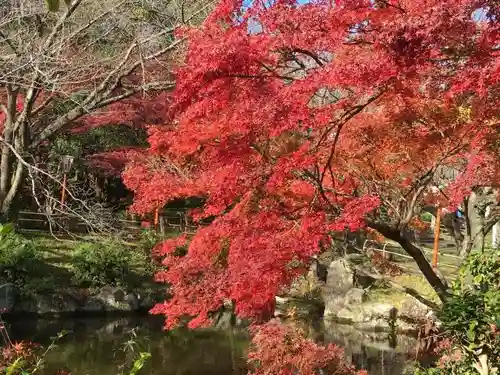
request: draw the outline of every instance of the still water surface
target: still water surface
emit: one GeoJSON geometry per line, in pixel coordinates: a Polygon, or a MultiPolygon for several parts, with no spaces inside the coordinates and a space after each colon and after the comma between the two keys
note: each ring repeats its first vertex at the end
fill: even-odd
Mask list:
{"type": "MultiPolygon", "coordinates": [[[[47,354],[43,375],[53,375],[57,369],[69,369],[73,375],[117,375],[123,371],[127,373],[133,360],[139,350],[152,353],[152,357],[140,374],[158,375],[243,375],[245,371],[245,352],[248,346],[248,336],[245,331],[213,330],[189,331],[179,330],[169,333],[162,331],[162,320],[151,317],[133,317],[135,318],[111,319],[93,318],[49,321],[45,320],[27,319],[8,322],[9,332],[13,340],[29,340],[46,345],[50,344],[52,337],[65,330],[70,332],[57,342],[57,346],[47,354]]],[[[368,370],[370,375],[401,375],[405,366],[410,358],[415,341],[408,337],[399,337],[395,340],[389,340],[386,334],[362,333],[349,327],[317,322],[313,324],[299,323],[310,337],[322,342],[332,342],[344,346],[346,358],[358,367],[368,370]]]]}

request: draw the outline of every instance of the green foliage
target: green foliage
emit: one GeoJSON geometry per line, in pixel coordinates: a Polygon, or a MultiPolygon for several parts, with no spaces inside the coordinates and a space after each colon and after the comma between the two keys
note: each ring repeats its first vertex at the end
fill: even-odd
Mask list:
{"type": "Polygon", "coordinates": [[[461,375],[495,373],[500,369],[500,253],[493,251],[471,254],[461,269],[461,277],[452,285],[452,295],[444,305],[439,317],[441,320],[448,339],[441,347],[439,369],[420,369],[415,373],[429,375],[440,374],[461,375]]]}
{"type": "Polygon", "coordinates": [[[143,229],[140,233],[139,241],[138,246],[145,252],[149,254],[154,247],[159,243],[165,239],[165,236],[158,232],[152,229],[146,228],[148,229],[143,229]]]}
{"type": "Polygon", "coordinates": [[[75,280],[84,286],[91,287],[100,287],[106,285],[120,285],[124,283],[131,269],[132,257],[131,250],[116,242],[107,241],[102,243],[85,243],[78,246],[73,253],[72,263],[75,280]]]}
{"type": "Polygon", "coordinates": [[[90,129],[85,132],[61,136],[56,138],[51,144],[50,149],[50,157],[57,159],[61,155],[71,155],[76,158],[101,152],[111,151],[119,147],[136,146],[142,146],[146,144],[146,132],[142,129],[136,129],[126,125],[114,125],[112,126],[107,126],[90,129]]]}
{"type": "MultiPolygon", "coordinates": [[[[146,278],[151,278],[155,269],[150,257],[150,250],[146,253],[143,249],[133,246],[129,246],[116,241],[106,241],[98,243],[83,243],[78,245],[73,251],[71,262],[74,280],[81,286],[88,287],[101,287],[107,285],[111,286],[128,285],[136,281],[133,277],[146,278]]],[[[139,284],[144,283],[140,279],[139,284]]]]}
{"type": "Polygon", "coordinates": [[[453,297],[444,306],[440,316],[446,329],[453,334],[454,341],[458,342],[469,362],[474,363],[480,355],[486,354],[492,360],[497,361],[489,365],[499,366],[500,362],[500,336],[497,330],[500,326],[500,254],[493,252],[471,254],[461,270],[461,277],[453,286],[453,297]],[[471,279],[467,284],[466,279],[471,279]]]}
{"type": "Polygon", "coordinates": [[[36,269],[36,265],[39,258],[33,243],[14,231],[14,227],[10,224],[0,225],[0,263],[1,277],[7,282],[15,283],[17,287],[21,287],[26,283],[29,277],[35,273],[36,269]]]}
{"type": "Polygon", "coordinates": [[[154,230],[150,229],[143,229],[140,234],[138,245],[138,252],[137,257],[142,256],[145,267],[146,272],[150,274],[154,274],[157,270],[158,264],[152,257],[152,251],[155,246],[159,244],[166,239],[166,236],[154,230]]]}
{"type": "Polygon", "coordinates": [[[132,368],[129,372],[129,375],[136,375],[144,366],[147,361],[151,358],[151,354],[147,352],[140,352],[138,357],[134,362],[132,368]]]}
{"type": "Polygon", "coordinates": [[[432,220],[433,215],[432,214],[428,212],[425,212],[420,215],[420,219],[425,222],[431,222],[432,220]]]}

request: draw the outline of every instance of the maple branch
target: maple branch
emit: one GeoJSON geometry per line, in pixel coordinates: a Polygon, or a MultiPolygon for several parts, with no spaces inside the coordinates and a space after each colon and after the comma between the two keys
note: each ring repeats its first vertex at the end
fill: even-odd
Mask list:
{"type": "Polygon", "coordinates": [[[429,177],[424,184],[419,187],[415,193],[407,210],[407,214],[405,218],[398,223],[398,228],[402,229],[408,225],[412,219],[414,215],[415,208],[418,200],[422,194],[425,190],[429,182],[431,181],[432,177],[429,177]]]}
{"type": "Polygon", "coordinates": [[[338,208],[333,205],[329,199],[326,194],[326,191],[324,187],[319,178],[319,169],[316,164],[316,170],[314,174],[313,172],[306,170],[301,171],[306,178],[311,180],[318,189],[319,192],[321,197],[322,197],[325,202],[334,213],[339,214],[340,212],[338,208]]]}
{"type": "Polygon", "coordinates": [[[393,4],[386,0],[377,0],[376,3],[381,3],[389,7],[392,7],[400,11],[404,14],[406,13],[406,10],[399,5],[393,4]]]}
{"type": "Polygon", "coordinates": [[[299,48],[292,48],[291,52],[295,52],[300,53],[312,58],[320,67],[324,66],[324,64],[319,57],[315,54],[307,50],[299,48]]]}
{"type": "MultiPolygon", "coordinates": [[[[418,178],[403,198],[403,200],[406,200],[410,193],[415,189],[417,189],[413,196],[409,206],[407,209],[406,216],[404,219],[399,221],[398,226],[401,230],[407,225],[408,225],[414,215],[417,202],[421,195],[432,180],[439,166],[441,166],[444,161],[451,156],[457,153],[462,149],[468,145],[466,144],[458,144],[440,157],[434,165],[422,176],[418,178]]],[[[441,193],[446,196],[440,189],[441,193]]]]}
{"type": "MultiPolygon", "coordinates": [[[[335,122],[337,126],[337,129],[327,162],[323,170],[321,177],[321,183],[323,183],[326,172],[328,166],[332,163],[335,151],[340,135],[342,129],[347,122],[355,116],[366,108],[366,107],[379,98],[385,93],[385,89],[382,89],[379,93],[375,95],[370,98],[363,104],[354,106],[341,116],[339,120],[335,122]]],[[[335,125],[329,128],[320,139],[316,147],[318,148],[323,139],[328,135],[335,125]]]]}
{"type": "Polygon", "coordinates": [[[48,98],[35,108],[31,111],[31,117],[32,117],[36,116],[39,112],[43,110],[53,101],[54,97],[55,96],[50,95],[48,98]]]}
{"type": "MultiPolygon", "coordinates": [[[[78,106],[74,108],[58,118],[44,129],[33,141],[30,145],[31,148],[35,148],[44,140],[50,137],[59,130],[69,123],[74,121],[87,114],[93,110],[104,107],[132,96],[144,89],[166,89],[175,87],[175,82],[166,82],[156,87],[157,83],[153,83],[127,90],[124,92],[95,102],[86,107],[82,106],[78,106]]],[[[88,96],[96,95],[95,91],[88,96]]]]}
{"type": "Polygon", "coordinates": [[[367,220],[367,226],[379,232],[385,237],[390,239],[400,244],[405,251],[412,257],[423,274],[434,289],[442,302],[443,302],[447,299],[449,294],[445,285],[430,265],[421,249],[415,245],[405,237],[402,234],[400,230],[383,223],[371,221],[367,220]]]}

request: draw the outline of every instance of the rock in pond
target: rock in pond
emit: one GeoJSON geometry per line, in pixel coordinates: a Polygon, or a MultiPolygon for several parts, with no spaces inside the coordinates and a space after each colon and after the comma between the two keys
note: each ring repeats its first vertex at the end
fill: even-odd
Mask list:
{"type": "Polygon", "coordinates": [[[38,294],[27,297],[18,295],[13,307],[12,312],[14,314],[22,313],[42,316],[59,315],[69,315],[81,313],[105,313],[109,312],[130,313],[142,310],[147,310],[154,306],[156,299],[154,292],[148,291],[142,296],[138,293],[132,292],[120,287],[105,286],[97,291],[92,293],[87,289],[79,289],[77,288],[57,291],[49,294],[38,294]]]}
{"type": "Polygon", "coordinates": [[[325,308],[325,313],[324,317],[326,320],[330,319],[345,324],[350,324],[359,329],[364,330],[392,330],[396,324],[397,314],[397,310],[393,305],[384,303],[377,303],[365,302],[361,304],[351,305],[346,305],[336,312],[328,311],[325,308]]]}

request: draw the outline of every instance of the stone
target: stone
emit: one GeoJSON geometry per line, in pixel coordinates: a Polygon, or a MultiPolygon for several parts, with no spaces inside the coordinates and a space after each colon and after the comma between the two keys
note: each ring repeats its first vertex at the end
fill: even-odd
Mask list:
{"type": "Polygon", "coordinates": [[[332,261],[329,267],[326,282],[326,289],[337,294],[344,294],[354,287],[355,283],[355,273],[349,265],[348,261],[344,259],[339,259],[332,261]]]}
{"type": "Polygon", "coordinates": [[[320,295],[320,290],[326,280],[327,272],[327,267],[319,262],[316,258],[313,258],[312,262],[307,273],[299,277],[294,280],[286,293],[287,295],[298,298],[307,298],[311,299],[316,297],[320,295]]]}
{"type": "Polygon", "coordinates": [[[382,331],[383,332],[392,330],[390,322],[384,319],[379,318],[377,319],[373,319],[366,321],[355,323],[354,326],[357,329],[367,331],[378,332],[382,331]]]}
{"type": "Polygon", "coordinates": [[[79,308],[80,311],[84,312],[88,312],[92,313],[97,312],[101,312],[105,310],[105,307],[102,301],[94,297],[88,297],[84,303],[79,308]]]}
{"type": "Polygon", "coordinates": [[[15,298],[17,294],[17,289],[14,284],[10,283],[3,283],[0,287],[0,313],[11,311],[14,306],[15,302],[15,298]]]}
{"type": "Polygon", "coordinates": [[[361,318],[360,311],[347,308],[342,308],[337,312],[336,316],[336,320],[339,322],[346,324],[351,324],[360,320],[361,318]]]}
{"type": "Polygon", "coordinates": [[[290,298],[276,296],[275,299],[276,305],[286,305],[288,302],[289,304],[290,298]]]}
{"type": "Polygon", "coordinates": [[[409,334],[413,334],[418,332],[418,330],[419,326],[417,324],[413,324],[406,321],[398,318],[396,322],[396,330],[398,333],[409,334]]]}
{"type": "Polygon", "coordinates": [[[344,303],[345,297],[344,295],[332,294],[325,294],[323,297],[325,301],[325,306],[324,310],[323,315],[326,318],[334,318],[337,316],[338,312],[344,308],[344,303]]]}
{"type": "Polygon", "coordinates": [[[413,322],[420,322],[426,320],[430,314],[433,314],[433,310],[412,296],[408,296],[402,301],[401,306],[399,313],[400,317],[406,320],[413,322]]]}
{"type": "Polygon", "coordinates": [[[230,311],[223,309],[218,314],[217,318],[215,320],[215,328],[222,329],[228,329],[234,325],[235,325],[235,318],[234,314],[230,311]]]}
{"type": "Polygon", "coordinates": [[[397,317],[397,310],[392,304],[378,303],[364,303],[340,308],[338,304],[335,312],[330,310],[323,316],[345,324],[352,324],[357,328],[363,330],[381,330],[383,331],[390,330],[395,326],[397,317]]]}
{"type": "Polygon", "coordinates": [[[140,302],[138,296],[133,293],[128,293],[125,297],[125,302],[129,304],[130,308],[132,311],[136,311],[138,310],[140,306],[140,302]]]}
{"type": "Polygon", "coordinates": [[[349,307],[353,306],[360,305],[366,300],[366,292],[362,289],[357,288],[353,288],[348,291],[344,295],[335,293],[324,294],[325,306],[323,316],[328,318],[329,317],[338,318],[338,313],[345,307],[349,307]]]}
{"type": "Polygon", "coordinates": [[[103,303],[105,311],[133,311],[135,303],[131,303],[132,297],[122,289],[118,287],[113,287],[107,286],[102,288],[100,292],[94,297],[103,303]]]}
{"type": "Polygon", "coordinates": [[[63,294],[50,294],[48,295],[39,295],[35,297],[36,303],[36,313],[39,315],[48,315],[63,314],[74,313],[78,308],[78,304],[70,296],[63,294]]]}
{"type": "Polygon", "coordinates": [[[393,305],[386,303],[365,303],[362,308],[368,320],[375,318],[380,318],[385,319],[389,321],[395,321],[397,317],[398,310],[393,305]]]}
{"type": "Polygon", "coordinates": [[[142,309],[146,309],[148,310],[152,308],[155,304],[155,302],[152,296],[147,295],[140,299],[140,303],[139,308],[142,309]]]}
{"type": "Polygon", "coordinates": [[[347,305],[357,305],[361,304],[366,301],[366,294],[365,290],[358,288],[353,288],[347,292],[344,298],[344,304],[347,305]]]}
{"type": "Polygon", "coordinates": [[[331,262],[329,267],[325,286],[322,290],[322,297],[325,306],[324,313],[324,317],[336,317],[338,312],[344,307],[346,294],[354,287],[355,277],[354,270],[349,266],[349,262],[346,260],[341,258],[331,262]]]}

